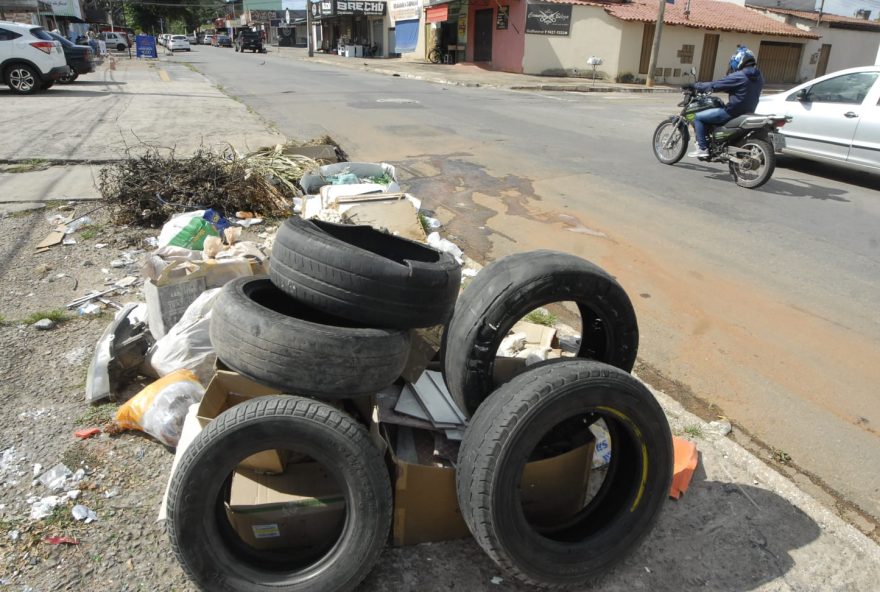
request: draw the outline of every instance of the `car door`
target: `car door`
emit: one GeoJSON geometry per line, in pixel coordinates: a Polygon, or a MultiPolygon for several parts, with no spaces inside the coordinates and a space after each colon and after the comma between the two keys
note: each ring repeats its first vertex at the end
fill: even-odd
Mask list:
{"type": "Polygon", "coordinates": [[[859,121],[859,114],[878,77],[878,72],[856,72],[831,77],[815,83],[802,91],[793,93],[787,99],[787,112],[794,119],[782,129],[786,138],[787,151],[794,153],[799,152],[840,161],[846,161],[859,121]]]}
{"type": "Polygon", "coordinates": [[[20,34],[4,27],[0,26],[0,63],[13,56],[14,49],[13,46],[15,39],[21,36],[20,34]]]}
{"type": "Polygon", "coordinates": [[[858,111],[857,125],[848,159],[851,163],[880,169],[880,76],[872,89],[867,95],[862,105],[858,111]]]}

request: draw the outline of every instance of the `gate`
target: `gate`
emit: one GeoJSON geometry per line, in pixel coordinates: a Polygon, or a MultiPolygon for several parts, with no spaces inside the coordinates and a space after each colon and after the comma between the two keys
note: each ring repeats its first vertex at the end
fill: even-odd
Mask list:
{"type": "Polygon", "coordinates": [[[776,83],[793,84],[797,82],[799,67],[803,45],[798,43],[772,42],[761,42],[757,59],[759,67],[764,77],[766,83],[776,83]]]}

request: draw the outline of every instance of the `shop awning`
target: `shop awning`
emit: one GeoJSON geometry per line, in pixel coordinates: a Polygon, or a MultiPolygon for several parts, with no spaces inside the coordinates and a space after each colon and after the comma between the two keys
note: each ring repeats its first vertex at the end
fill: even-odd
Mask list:
{"type": "Polygon", "coordinates": [[[442,22],[448,20],[448,4],[444,4],[442,5],[430,7],[426,9],[426,23],[442,22]]]}

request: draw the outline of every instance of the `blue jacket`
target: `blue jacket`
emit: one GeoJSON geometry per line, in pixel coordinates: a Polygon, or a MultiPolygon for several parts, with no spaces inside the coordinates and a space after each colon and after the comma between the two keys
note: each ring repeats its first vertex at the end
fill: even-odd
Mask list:
{"type": "Polygon", "coordinates": [[[716,81],[698,83],[694,86],[700,92],[706,92],[725,91],[729,93],[729,99],[725,109],[732,118],[749,113],[753,113],[757,106],[764,82],[761,72],[754,66],[749,66],[716,81]]]}

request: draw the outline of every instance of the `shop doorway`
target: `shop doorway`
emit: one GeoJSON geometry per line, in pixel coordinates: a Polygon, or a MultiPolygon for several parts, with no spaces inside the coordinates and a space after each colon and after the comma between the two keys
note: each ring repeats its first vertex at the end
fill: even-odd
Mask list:
{"type": "Polygon", "coordinates": [[[492,30],[494,18],[494,9],[484,9],[475,11],[474,40],[474,62],[492,62],[492,30]]]}

